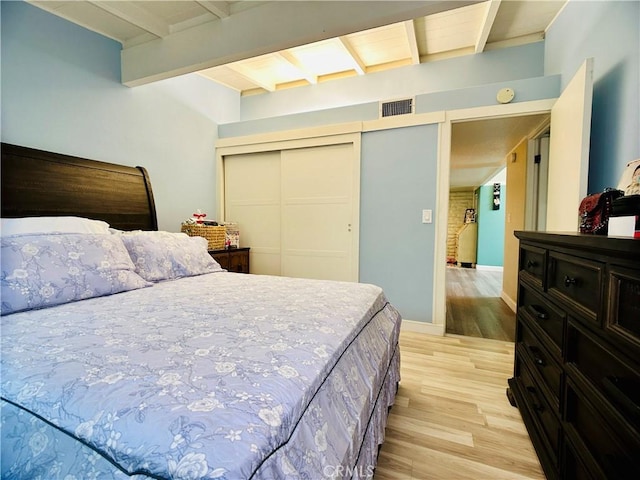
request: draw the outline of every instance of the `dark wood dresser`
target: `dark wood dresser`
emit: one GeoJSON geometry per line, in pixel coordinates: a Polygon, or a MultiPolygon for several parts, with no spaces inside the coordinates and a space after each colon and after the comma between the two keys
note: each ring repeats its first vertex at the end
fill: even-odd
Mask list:
{"type": "Polygon", "coordinates": [[[215,250],[209,250],[209,253],[222,267],[230,272],[243,273],[250,273],[250,248],[246,247],[242,248],[235,248],[215,250]]]}
{"type": "Polygon", "coordinates": [[[546,475],[550,479],[640,479],[640,240],[576,234],[557,234],[537,232],[515,232],[520,241],[518,298],[514,376],[509,380],[508,397],[520,411],[546,475]]]}

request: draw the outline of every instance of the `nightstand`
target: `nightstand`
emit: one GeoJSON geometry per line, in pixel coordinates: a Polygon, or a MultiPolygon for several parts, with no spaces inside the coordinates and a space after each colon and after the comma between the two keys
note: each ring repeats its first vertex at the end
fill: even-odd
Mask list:
{"type": "Polygon", "coordinates": [[[248,246],[243,248],[235,248],[215,250],[209,250],[208,252],[221,266],[223,268],[230,272],[243,273],[250,273],[250,258],[249,253],[250,249],[248,246]]]}

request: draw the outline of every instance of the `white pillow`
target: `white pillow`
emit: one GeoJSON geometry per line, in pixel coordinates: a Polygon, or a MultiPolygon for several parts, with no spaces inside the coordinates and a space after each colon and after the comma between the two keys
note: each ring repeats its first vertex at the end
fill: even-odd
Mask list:
{"type": "Polygon", "coordinates": [[[58,217],[34,217],[12,218],[1,218],[1,236],[52,233],[79,233],[102,234],[109,233],[109,224],[103,221],[71,216],[62,216],[58,217]]]}

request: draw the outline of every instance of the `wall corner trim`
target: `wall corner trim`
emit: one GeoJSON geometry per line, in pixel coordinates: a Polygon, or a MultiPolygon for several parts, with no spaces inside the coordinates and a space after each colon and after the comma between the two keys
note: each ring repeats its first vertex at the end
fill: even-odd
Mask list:
{"type": "Polygon", "coordinates": [[[445,332],[444,325],[440,324],[437,325],[432,323],[403,319],[401,325],[401,331],[407,331],[412,332],[430,334],[428,335],[444,336],[445,332]]]}
{"type": "Polygon", "coordinates": [[[503,291],[500,296],[501,298],[514,313],[515,313],[517,309],[517,305],[516,302],[503,291]]]}

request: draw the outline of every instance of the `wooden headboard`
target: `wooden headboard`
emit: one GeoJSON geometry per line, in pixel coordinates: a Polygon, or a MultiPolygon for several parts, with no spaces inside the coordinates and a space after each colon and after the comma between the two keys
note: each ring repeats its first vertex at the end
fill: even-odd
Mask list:
{"type": "Polygon", "coordinates": [[[157,230],[157,219],[151,184],[146,170],[142,167],[131,167],[91,160],[14,145],[1,143],[1,216],[7,218],[38,216],[78,216],[105,221],[115,228],[123,230],[157,230]]]}

